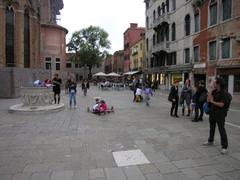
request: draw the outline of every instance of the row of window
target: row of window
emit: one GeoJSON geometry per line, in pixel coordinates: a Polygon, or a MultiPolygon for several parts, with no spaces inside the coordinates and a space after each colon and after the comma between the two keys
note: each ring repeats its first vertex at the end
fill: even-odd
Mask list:
{"type": "Polygon", "coordinates": [[[151,58],[150,65],[151,68],[156,67],[163,67],[167,65],[169,66],[172,65],[176,65],[177,59],[177,54],[176,52],[172,52],[165,55],[166,54],[163,54],[153,58],[151,58]]]}
{"type": "MultiPolygon", "coordinates": [[[[177,55],[176,51],[171,53],[169,53],[165,56],[164,54],[163,56],[159,55],[159,56],[152,59],[151,60],[151,67],[156,67],[168,65],[176,65],[177,55]],[[166,60],[166,65],[165,63],[166,60]]],[[[221,59],[229,59],[231,56],[231,42],[230,38],[224,38],[219,41],[220,45],[220,55],[221,59]]],[[[217,50],[217,42],[215,39],[214,41],[210,41],[208,45],[208,60],[211,61],[217,60],[218,55],[217,50]]],[[[193,59],[195,63],[201,62],[200,61],[200,48],[199,46],[195,46],[193,49],[193,59]]],[[[190,54],[190,48],[185,48],[183,52],[183,59],[185,64],[191,63],[190,54]]]]}
{"type": "MultiPolygon", "coordinates": [[[[160,15],[165,13],[165,11],[169,12],[169,0],[166,0],[166,2],[164,2],[160,5],[157,7],[157,11],[159,17],[160,15]]],[[[173,12],[176,8],[176,0],[171,0],[172,8],[173,12]]],[[[146,9],[150,8],[149,7],[149,1],[145,1],[146,5],[146,9]]]]}
{"type": "MultiPolygon", "coordinates": [[[[211,0],[211,2],[209,4],[209,12],[208,25],[211,26],[216,25],[218,22],[218,12],[221,8],[222,14],[221,12],[221,17],[222,21],[224,21],[230,19],[232,16],[232,0],[222,0],[221,7],[219,4],[218,6],[217,0],[211,0]]],[[[185,36],[187,36],[191,34],[191,16],[188,14],[187,14],[184,19],[184,28],[185,36]]],[[[199,10],[196,10],[194,14],[194,32],[199,32],[200,28],[200,19],[199,10]]],[[[174,41],[176,36],[176,26],[174,22],[172,25],[172,41],[174,41]]],[[[147,16],[146,21],[146,25],[148,29],[149,27],[149,19],[147,16]]],[[[153,18],[155,21],[155,9],[153,12],[153,18]]]]}
{"type": "MultiPolygon", "coordinates": [[[[52,62],[51,57],[46,57],[45,60],[45,69],[50,70],[52,69],[52,62]]],[[[60,69],[61,65],[60,58],[56,58],[55,61],[55,70],[60,70],[61,68],[60,69]]]]}
{"type": "MultiPolygon", "coordinates": [[[[220,55],[221,59],[227,59],[231,58],[231,42],[230,38],[224,38],[219,41],[220,45],[220,55]]],[[[215,39],[214,41],[210,41],[208,44],[208,60],[211,61],[217,60],[218,54],[217,49],[217,42],[215,39]]],[[[193,54],[194,62],[199,62],[200,60],[200,50],[199,46],[195,46],[193,49],[193,54]]],[[[186,63],[190,63],[190,50],[191,49],[187,48],[185,49],[184,50],[184,62],[186,63]]]]}

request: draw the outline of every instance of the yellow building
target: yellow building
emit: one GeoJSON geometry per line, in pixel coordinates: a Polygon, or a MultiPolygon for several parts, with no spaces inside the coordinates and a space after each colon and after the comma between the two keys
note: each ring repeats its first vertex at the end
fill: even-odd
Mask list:
{"type": "Polygon", "coordinates": [[[145,68],[143,68],[145,63],[144,64],[145,54],[144,56],[145,48],[144,37],[142,38],[134,44],[132,46],[130,49],[131,53],[130,54],[130,68],[132,71],[139,70],[137,71],[141,71],[145,68]]]}

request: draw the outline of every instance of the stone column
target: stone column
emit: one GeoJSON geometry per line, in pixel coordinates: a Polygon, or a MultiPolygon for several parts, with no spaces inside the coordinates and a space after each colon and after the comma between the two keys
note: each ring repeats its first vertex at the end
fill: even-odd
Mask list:
{"type": "Polygon", "coordinates": [[[24,67],[24,11],[22,10],[16,10],[15,15],[14,38],[14,61],[15,67],[24,67]]]}
{"type": "Polygon", "coordinates": [[[37,17],[33,15],[34,16],[30,16],[30,67],[32,68],[36,68],[43,67],[43,60],[40,60],[40,23],[37,17]],[[41,62],[41,64],[38,63],[41,62]]]}
{"type": "Polygon", "coordinates": [[[0,67],[4,67],[5,65],[5,58],[6,60],[5,51],[5,11],[4,7],[0,5],[0,33],[1,31],[0,36],[0,49],[3,51],[0,51],[0,67]]]}

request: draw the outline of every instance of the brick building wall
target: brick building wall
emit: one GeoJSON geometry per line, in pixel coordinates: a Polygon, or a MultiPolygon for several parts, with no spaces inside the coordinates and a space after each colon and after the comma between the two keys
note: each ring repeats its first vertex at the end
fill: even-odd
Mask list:
{"type": "Polygon", "coordinates": [[[193,46],[199,46],[200,52],[200,57],[198,64],[205,64],[200,68],[195,68],[194,76],[197,76],[199,74],[206,74],[206,82],[209,77],[218,76],[222,76],[227,83],[227,87],[230,93],[234,94],[236,97],[240,92],[240,83],[237,79],[240,75],[240,43],[237,39],[239,35],[240,23],[240,10],[239,12],[240,5],[240,1],[236,0],[231,0],[232,4],[231,11],[231,16],[227,20],[223,20],[223,5],[221,0],[216,1],[217,5],[217,24],[210,26],[209,21],[210,16],[209,12],[211,0],[207,0],[200,6],[196,7],[200,13],[200,30],[195,36],[193,40],[193,46]],[[224,39],[230,39],[230,49],[229,47],[230,55],[228,58],[222,58],[222,48],[224,39]],[[210,56],[209,43],[212,41],[216,41],[216,60],[209,60],[210,56]]]}
{"type": "Polygon", "coordinates": [[[144,33],[145,32],[145,28],[139,27],[138,28],[138,24],[134,23],[130,23],[130,27],[124,32],[124,72],[125,72],[129,71],[130,67],[130,47],[139,40],[144,33]]]}

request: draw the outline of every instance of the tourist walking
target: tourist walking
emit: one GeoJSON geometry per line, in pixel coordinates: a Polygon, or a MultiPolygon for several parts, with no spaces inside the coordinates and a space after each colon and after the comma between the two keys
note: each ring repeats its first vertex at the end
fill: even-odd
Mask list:
{"type": "Polygon", "coordinates": [[[172,106],[170,111],[170,115],[178,118],[179,117],[178,114],[178,108],[179,98],[178,91],[179,81],[175,81],[173,86],[171,88],[168,98],[169,101],[172,102],[172,106]]]}
{"type": "Polygon", "coordinates": [[[140,84],[139,79],[137,79],[134,75],[133,80],[131,86],[131,90],[132,90],[134,95],[133,100],[134,103],[136,100],[136,91],[138,87],[139,89],[140,84]]]}
{"type": "Polygon", "coordinates": [[[200,82],[196,84],[196,90],[197,88],[196,95],[196,100],[195,115],[194,119],[192,121],[194,122],[203,121],[203,113],[204,115],[203,106],[204,104],[207,100],[207,92],[204,81],[200,81],[200,82]]]}
{"type": "Polygon", "coordinates": [[[52,81],[53,87],[54,97],[54,101],[55,105],[57,102],[59,105],[60,101],[60,97],[61,87],[62,81],[60,77],[59,79],[59,75],[56,73],[54,76],[53,80],[52,81]]]}
{"type": "Polygon", "coordinates": [[[185,82],[184,86],[182,90],[180,99],[180,103],[182,106],[182,114],[184,117],[185,113],[185,103],[187,106],[188,111],[187,116],[191,116],[190,115],[191,110],[190,107],[192,96],[192,89],[190,85],[190,81],[188,78],[185,82]]]}
{"type": "Polygon", "coordinates": [[[206,141],[203,145],[207,146],[212,145],[213,145],[215,132],[216,124],[217,124],[219,130],[221,142],[222,150],[221,149],[221,154],[225,154],[227,153],[228,145],[228,140],[225,128],[225,116],[226,118],[228,108],[230,104],[228,96],[228,92],[224,90],[225,83],[223,79],[217,77],[213,85],[214,85],[214,90],[210,93],[209,94],[207,98],[207,102],[209,103],[210,112],[209,113],[209,119],[210,129],[208,141],[206,141]]]}
{"type": "Polygon", "coordinates": [[[146,84],[146,85],[143,91],[144,95],[144,99],[147,107],[148,105],[149,107],[150,95],[152,96],[153,95],[152,90],[152,89],[149,84],[146,84]]]}
{"type": "Polygon", "coordinates": [[[83,80],[81,85],[84,96],[88,95],[87,94],[87,90],[90,88],[89,83],[87,80],[84,80],[84,82],[83,80]]]}
{"type": "Polygon", "coordinates": [[[74,108],[78,107],[76,105],[76,97],[77,89],[77,85],[75,80],[71,79],[69,83],[69,87],[68,85],[69,91],[69,107],[72,108],[72,103],[74,103],[74,108]]]}

